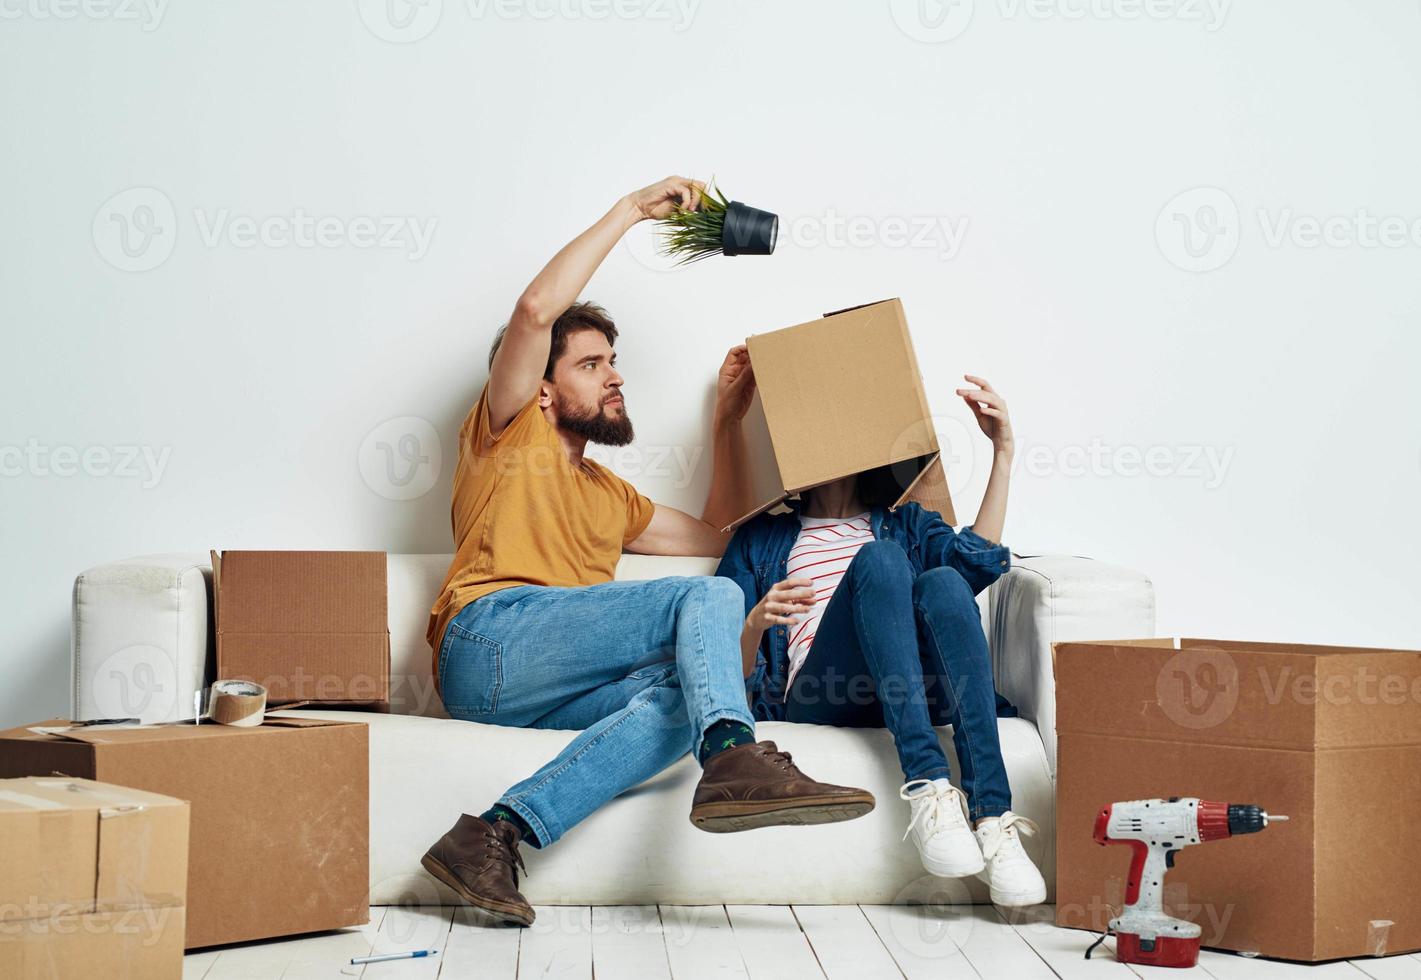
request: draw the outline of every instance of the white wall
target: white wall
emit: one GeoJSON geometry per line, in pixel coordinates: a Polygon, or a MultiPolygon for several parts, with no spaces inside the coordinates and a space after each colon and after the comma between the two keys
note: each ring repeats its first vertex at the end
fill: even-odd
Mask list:
{"type": "Polygon", "coordinates": [[[710,0],[332,0],[324,3],[1,0],[0,302],[6,367],[0,397],[3,653],[0,724],[16,724],[66,710],[69,584],[80,569],[126,555],[217,546],[447,551],[452,433],[482,383],[489,337],[540,263],[623,193],[673,171],[720,178],[732,196],[781,213],[786,237],[774,258],[719,259],[673,273],[653,253],[645,225],[609,260],[588,292],[616,315],[640,455],[618,465],[655,499],[693,509],[704,499],[706,466],[685,478],[673,461],[701,445],[711,374],[725,348],[747,335],[892,294],[904,297],[942,434],[951,441],[960,514],[970,520],[984,481],[985,445],[951,391],[964,370],[986,375],[1009,397],[1022,445],[1007,538],[1017,551],[1085,554],[1146,570],[1157,585],[1161,633],[1421,647],[1421,516],[1421,345],[1420,6],[1413,0],[1230,3],[1225,0],[921,0],[751,3],[710,0]],[[397,440],[408,416],[432,423],[445,463],[426,494],[398,501],[375,442],[397,440]],[[298,215],[332,218],[326,246],[241,245],[239,221],[298,215]],[[425,251],[349,245],[367,218],[435,223],[425,251]],[[125,446],[152,454],[158,466],[65,455],[125,446]],[[1158,475],[1138,475],[1131,453],[1151,450],[1158,475]],[[1308,245],[1312,221],[1326,221],[1331,243],[1308,245]]]}

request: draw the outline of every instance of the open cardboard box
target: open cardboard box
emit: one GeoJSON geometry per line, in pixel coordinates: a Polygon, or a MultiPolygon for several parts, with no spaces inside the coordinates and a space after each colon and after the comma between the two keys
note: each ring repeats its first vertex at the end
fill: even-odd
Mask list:
{"type": "Polygon", "coordinates": [[[247,680],[267,687],[269,706],[317,705],[388,710],[390,645],[387,614],[386,555],[381,552],[295,551],[211,551],[216,629],[216,678],[247,680]]]}
{"type": "Polygon", "coordinates": [[[746,338],[749,357],[757,382],[757,401],[763,413],[747,424],[758,505],[726,528],[732,529],[804,490],[848,476],[877,469],[876,476],[892,482],[896,491],[895,509],[910,500],[939,513],[950,524],[956,523],[933,422],[901,302],[893,299],[834,312],[820,319],[746,338]]]}

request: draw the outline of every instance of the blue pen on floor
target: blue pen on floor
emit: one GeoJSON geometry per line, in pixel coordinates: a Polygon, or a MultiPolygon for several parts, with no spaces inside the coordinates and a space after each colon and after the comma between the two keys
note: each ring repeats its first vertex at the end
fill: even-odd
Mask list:
{"type": "Polygon", "coordinates": [[[353,965],[357,965],[411,958],[420,958],[428,956],[437,955],[438,950],[417,950],[413,951],[358,957],[353,957],[350,962],[353,965]]]}

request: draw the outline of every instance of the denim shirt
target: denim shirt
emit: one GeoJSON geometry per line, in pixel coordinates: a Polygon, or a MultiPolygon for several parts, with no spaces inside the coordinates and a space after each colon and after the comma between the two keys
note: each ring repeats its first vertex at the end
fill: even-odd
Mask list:
{"type": "MultiPolygon", "coordinates": [[[[950,566],[959,572],[976,595],[1010,569],[1010,550],[1002,544],[992,545],[968,527],[957,533],[935,512],[914,503],[907,503],[891,513],[882,507],[871,510],[871,529],[875,539],[892,541],[904,548],[915,575],[940,566],[950,566]]],[[[775,584],[787,578],[787,560],[800,531],[797,500],[788,502],[792,512],[778,515],[760,514],[735,531],[716,572],[734,580],[744,592],[746,615],[775,584]]],[[[788,667],[788,629],[781,624],[765,630],[756,657],[754,669],[745,681],[753,716],[764,721],[785,720],[784,702],[788,667]]]]}

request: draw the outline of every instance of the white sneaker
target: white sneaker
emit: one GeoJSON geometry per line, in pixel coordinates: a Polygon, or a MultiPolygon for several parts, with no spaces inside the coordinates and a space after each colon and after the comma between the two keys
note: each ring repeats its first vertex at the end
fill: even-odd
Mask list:
{"type": "Polygon", "coordinates": [[[953,878],[976,874],[985,868],[982,852],[966,818],[964,795],[944,777],[931,780],[912,780],[900,789],[900,797],[910,803],[911,818],[903,839],[912,836],[925,869],[934,875],[953,878]]]}
{"type": "Polygon", "coordinates": [[[1007,810],[1000,818],[984,819],[975,831],[976,839],[985,858],[986,868],[977,876],[989,884],[993,904],[1009,907],[1021,907],[1039,904],[1045,901],[1046,889],[1043,877],[1024,849],[1018,832],[1034,835],[1040,831],[1036,822],[1007,810]]]}

